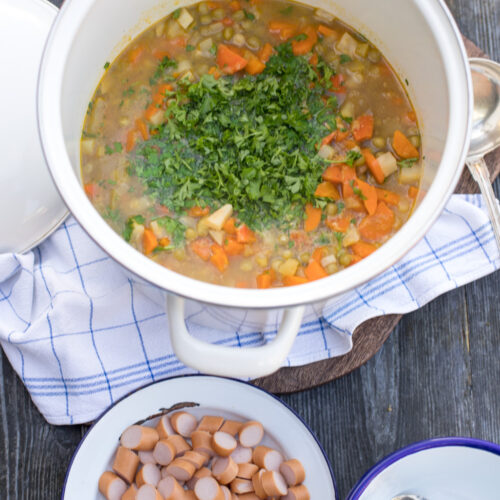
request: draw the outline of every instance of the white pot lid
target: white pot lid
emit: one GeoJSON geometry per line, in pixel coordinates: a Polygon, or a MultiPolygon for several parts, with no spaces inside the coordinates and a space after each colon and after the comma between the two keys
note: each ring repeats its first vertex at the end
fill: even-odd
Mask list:
{"type": "Polygon", "coordinates": [[[0,63],[2,77],[0,83],[0,185],[2,189],[0,197],[0,212],[2,216],[2,234],[0,238],[0,253],[9,252],[23,253],[38,244],[58,227],[68,212],[54,185],[44,158],[38,132],[36,114],[36,91],[39,68],[44,45],[53,21],[57,14],[57,8],[45,0],[0,0],[0,63]]]}

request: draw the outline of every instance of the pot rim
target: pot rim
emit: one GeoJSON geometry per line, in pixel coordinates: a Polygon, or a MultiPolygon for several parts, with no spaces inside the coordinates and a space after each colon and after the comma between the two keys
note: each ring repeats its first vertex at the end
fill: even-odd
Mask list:
{"type": "Polygon", "coordinates": [[[375,278],[396,263],[420,241],[440,214],[459,180],[470,140],[473,99],[468,57],[457,25],[443,0],[415,0],[435,36],[443,58],[448,81],[461,83],[449,86],[449,126],[442,160],[430,189],[407,223],[385,244],[373,254],[362,261],[327,278],[296,287],[286,287],[263,290],[234,288],[206,283],[177,273],[159,265],[131,247],[107,224],[85,195],[79,178],[75,174],[65,146],[62,123],[60,99],[65,63],[79,24],[94,0],[66,0],[51,30],[45,46],[39,74],[37,102],[39,131],[45,158],[56,187],[72,214],[95,243],[115,260],[137,277],[174,294],[212,305],[258,309],[287,307],[316,302],[338,296],[375,278]],[[447,37],[439,18],[444,15],[454,36],[447,37]],[[448,186],[443,193],[442,186],[448,186]]]}

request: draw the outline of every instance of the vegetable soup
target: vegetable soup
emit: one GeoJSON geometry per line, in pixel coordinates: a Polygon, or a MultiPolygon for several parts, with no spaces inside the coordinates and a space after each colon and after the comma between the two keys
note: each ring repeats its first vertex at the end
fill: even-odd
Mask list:
{"type": "Polygon", "coordinates": [[[326,12],[288,1],[237,0],[200,3],[179,9],[146,30],[128,46],[114,62],[105,64],[106,72],[88,108],[81,145],[83,183],[87,196],[110,225],[138,250],[162,266],[196,279],[231,287],[258,288],[297,285],[331,275],[362,260],[387,241],[410,216],[421,177],[420,136],[415,113],[402,84],[383,55],[365,37],[326,12]]]}

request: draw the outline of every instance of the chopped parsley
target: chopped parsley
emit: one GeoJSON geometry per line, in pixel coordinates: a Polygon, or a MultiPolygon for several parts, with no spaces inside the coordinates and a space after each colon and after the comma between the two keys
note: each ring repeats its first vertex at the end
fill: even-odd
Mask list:
{"type": "Polygon", "coordinates": [[[106,62],[104,65],[104,69],[107,70],[110,66],[110,62],[106,62]]]}
{"type": "Polygon", "coordinates": [[[159,64],[152,78],[150,78],[150,82],[151,86],[155,85],[159,80],[165,77],[165,74],[169,69],[177,67],[177,62],[165,56],[159,64]]]}
{"type": "Polygon", "coordinates": [[[173,12],[172,17],[173,19],[177,20],[180,16],[181,10],[179,9],[181,8],[177,9],[173,12]]]}
{"type": "Polygon", "coordinates": [[[128,242],[130,242],[131,236],[135,226],[138,225],[143,225],[145,224],[145,220],[143,216],[141,215],[138,215],[131,217],[127,220],[125,228],[122,234],[123,238],[128,242]]]}
{"type": "Polygon", "coordinates": [[[418,158],[411,158],[403,160],[397,162],[397,165],[402,168],[409,168],[413,166],[417,161],[418,163],[418,158]]]}
{"type": "Polygon", "coordinates": [[[121,143],[119,142],[115,142],[112,147],[108,145],[105,146],[105,153],[106,155],[110,155],[114,153],[120,153],[123,151],[123,147],[121,143]]]}
{"type": "Polygon", "coordinates": [[[210,49],[209,52],[214,56],[218,55],[217,54],[217,45],[214,43],[210,49]]]}
{"type": "Polygon", "coordinates": [[[298,42],[303,41],[308,39],[308,35],[304,33],[301,33],[292,39],[298,42]]]}
{"type": "Polygon", "coordinates": [[[352,59],[349,55],[345,54],[341,54],[340,57],[340,64],[344,64],[352,61],[352,59]]]}
{"type": "Polygon", "coordinates": [[[350,180],[349,183],[355,195],[356,194],[361,200],[365,200],[367,199],[365,195],[362,193],[361,189],[356,186],[354,186],[354,180],[350,180]]]}
{"type": "Polygon", "coordinates": [[[252,13],[246,10],[244,10],[245,17],[249,20],[254,21],[255,19],[255,15],[252,13]]]}
{"type": "Polygon", "coordinates": [[[195,50],[195,46],[188,44],[186,47],[186,51],[189,52],[193,51],[195,50]]]}
{"type": "Polygon", "coordinates": [[[119,211],[117,210],[112,209],[109,207],[107,207],[102,214],[104,218],[108,220],[117,224],[120,222],[121,216],[119,211]]]}
{"type": "Polygon", "coordinates": [[[260,229],[274,225],[289,227],[298,225],[306,202],[320,203],[315,199],[314,193],[327,162],[317,155],[316,144],[328,134],[337,117],[337,108],[325,106],[321,97],[329,87],[332,71],[320,60],[315,71],[304,57],[295,57],[290,43],[279,45],[260,75],[239,77],[223,76],[217,80],[211,75],[205,75],[197,82],[181,81],[174,92],[168,110],[168,120],[158,128],[158,134],[139,144],[130,157],[129,171],[143,182],[147,194],[177,215],[194,205],[217,207],[226,203],[232,204],[240,220],[253,229],[260,229]]]}
{"type": "Polygon", "coordinates": [[[123,97],[129,96],[134,94],[135,93],[135,89],[134,91],[133,87],[130,87],[127,89],[122,93],[123,97]]]}
{"type": "Polygon", "coordinates": [[[362,157],[361,153],[359,151],[355,150],[351,150],[347,153],[346,157],[341,160],[332,161],[331,163],[339,163],[348,165],[352,167],[356,161],[362,157]]]}
{"type": "Polygon", "coordinates": [[[161,227],[163,227],[170,237],[172,241],[172,246],[176,247],[180,246],[184,242],[186,227],[181,223],[179,221],[167,216],[154,219],[161,227]]]}
{"type": "Polygon", "coordinates": [[[289,6],[285,8],[281,10],[280,9],[280,13],[284,15],[289,15],[291,14],[293,10],[293,6],[289,6]]]}
{"type": "Polygon", "coordinates": [[[339,215],[343,210],[344,210],[345,206],[344,202],[340,201],[339,201],[336,203],[338,210],[339,215]]]}
{"type": "Polygon", "coordinates": [[[329,234],[327,233],[321,233],[319,237],[316,239],[315,244],[320,245],[326,245],[330,243],[331,243],[331,238],[329,234]]]}

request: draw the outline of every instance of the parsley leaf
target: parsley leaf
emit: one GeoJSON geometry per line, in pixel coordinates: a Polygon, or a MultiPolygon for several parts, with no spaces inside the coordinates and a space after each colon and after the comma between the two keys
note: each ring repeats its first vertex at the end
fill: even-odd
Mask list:
{"type": "Polygon", "coordinates": [[[158,81],[164,77],[168,69],[175,68],[177,67],[177,61],[173,60],[166,56],[165,56],[159,64],[152,78],[150,78],[150,84],[151,86],[155,85],[158,81]]]}
{"type": "Polygon", "coordinates": [[[106,62],[104,65],[104,69],[107,70],[110,66],[110,62],[106,62]]]}
{"type": "Polygon", "coordinates": [[[397,165],[402,168],[409,168],[413,166],[418,160],[418,158],[410,158],[408,159],[402,160],[397,162],[397,165]]]}
{"type": "Polygon", "coordinates": [[[186,51],[189,52],[193,51],[195,50],[195,46],[188,44],[186,47],[186,51]]]}
{"type": "Polygon", "coordinates": [[[181,10],[179,9],[181,8],[177,9],[173,12],[172,17],[173,19],[177,20],[180,16],[181,10]]]}
{"type": "Polygon", "coordinates": [[[298,42],[303,41],[308,39],[308,35],[304,33],[301,33],[292,39],[298,42]]]}
{"type": "Polygon", "coordinates": [[[167,216],[165,216],[155,219],[154,219],[160,226],[164,228],[171,238],[174,247],[180,246],[184,242],[186,227],[181,223],[179,221],[167,216]]]}
{"type": "Polygon", "coordinates": [[[245,17],[250,20],[253,21],[255,20],[255,15],[252,13],[246,10],[244,10],[245,17]]]}
{"type": "Polygon", "coordinates": [[[141,215],[137,215],[129,218],[126,223],[125,228],[122,234],[123,238],[128,242],[130,242],[131,236],[134,229],[136,225],[143,225],[145,224],[145,220],[143,216],[141,215]]]}
{"type": "Polygon", "coordinates": [[[351,62],[352,60],[352,59],[349,55],[345,54],[341,54],[340,57],[340,64],[345,64],[343,63],[351,62]]]}
{"type": "Polygon", "coordinates": [[[291,14],[293,10],[293,6],[289,6],[285,8],[281,10],[280,9],[280,13],[284,15],[289,15],[291,14]]]}

